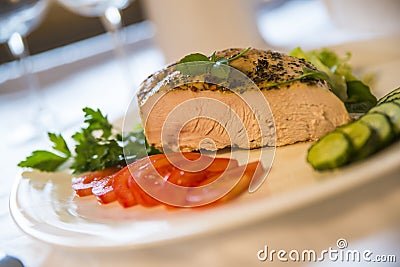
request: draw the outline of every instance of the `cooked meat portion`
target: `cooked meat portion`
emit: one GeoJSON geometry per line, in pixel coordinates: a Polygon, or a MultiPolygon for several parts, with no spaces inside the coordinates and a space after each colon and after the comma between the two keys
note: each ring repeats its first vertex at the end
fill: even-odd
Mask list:
{"type": "MultiPolygon", "coordinates": [[[[255,148],[274,144],[280,146],[302,141],[315,140],[337,127],[349,121],[349,116],[343,104],[329,89],[325,82],[309,79],[304,79],[286,84],[271,86],[271,84],[287,81],[303,74],[303,67],[315,69],[311,64],[303,60],[285,55],[277,52],[252,49],[229,64],[243,73],[253,81],[258,88],[251,88],[245,83],[239,83],[233,78],[229,88],[236,87],[232,92],[225,87],[208,82],[186,82],[183,75],[176,71],[173,65],[154,74],[144,81],[138,94],[139,104],[143,125],[148,142],[158,148],[166,147],[188,151],[202,148],[212,150],[220,149],[229,146],[235,146],[243,148],[255,148]],[[269,102],[269,108],[266,104],[265,99],[269,102]]],[[[229,58],[240,53],[243,49],[228,49],[217,53],[216,56],[229,58]]]]}

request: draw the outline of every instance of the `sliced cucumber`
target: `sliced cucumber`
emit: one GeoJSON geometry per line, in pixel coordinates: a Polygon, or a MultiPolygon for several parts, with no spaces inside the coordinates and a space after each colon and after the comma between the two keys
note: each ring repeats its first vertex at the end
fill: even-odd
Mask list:
{"type": "Polygon", "coordinates": [[[377,105],[379,105],[383,103],[392,101],[398,99],[400,99],[400,87],[392,91],[384,96],[378,101],[377,105]]]}
{"type": "Polygon", "coordinates": [[[331,169],[339,167],[344,165],[349,162],[350,156],[353,150],[352,144],[347,136],[341,132],[335,131],[326,135],[309,148],[307,157],[307,161],[312,165],[314,169],[319,170],[331,169]]]}
{"type": "Polygon", "coordinates": [[[377,105],[360,118],[353,122],[338,128],[333,132],[329,133],[323,137],[308,149],[307,161],[317,170],[333,169],[367,157],[384,148],[390,144],[400,139],[400,87],[386,95],[379,100],[377,105]]]}
{"type": "Polygon", "coordinates": [[[353,161],[359,160],[367,157],[368,156],[373,154],[377,149],[376,143],[380,141],[376,131],[372,129],[365,124],[358,121],[340,127],[336,130],[342,132],[347,135],[351,142],[353,147],[352,160],[353,161]]]}
{"type": "Polygon", "coordinates": [[[395,103],[396,102],[386,102],[371,109],[368,113],[380,113],[386,115],[390,120],[392,124],[394,133],[396,136],[400,135],[400,105],[395,103]]]}
{"type": "Polygon", "coordinates": [[[359,119],[360,122],[364,123],[369,127],[377,132],[379,138],[379,142],[376,147],[380,148],[384,147],[387,145],[392,141],[394,136],[392,126],[387,116],[379,113],[368,113],[359,119]]]}
{"type": "Polygon", "coordinates": [[[397,100],[393,100],[392,102],[397,104],[400,105],[400,99],[395,99],[397,100]]]}

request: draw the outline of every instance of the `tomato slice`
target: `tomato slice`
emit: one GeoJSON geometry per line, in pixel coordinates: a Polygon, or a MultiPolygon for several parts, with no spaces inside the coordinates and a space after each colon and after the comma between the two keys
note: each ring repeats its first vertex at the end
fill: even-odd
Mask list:
{"type": "Polygon", "coordinates": [[[218,203],[225,202],[232,199],[237,197],[241,194],[248,189],[250,183],[253,178],[258,178],[264,174],[264,169],[262,165],[259,161],[255,161],[243,166],[241,166],[227,170],[226,175],[229,175],[226,177],[236,177],[241,176],[239,181],[234,188],[221,198],[216,201],[218,203]]]}
{"type": "MultiPolygon", "coordinates": [[[[220,186],[224,186],[224,179],[228,182],[236,178],[241,177],[236,186],[224,196],[216,201],[206,206],[225,202],[238,196],[247,189],[253,177],[260,177],[264,172],[260,162],[253,162],[243,166],[239,166],[237,160],[226,158],[213,158],[192,152],[186,152],[184,153],[172,153],[167,156],[163,154],[154,155],[140,159],[121,169],[116,167],[90,173],[79,177],[73,178],[72,186],[78,196],[95,195],[99,203],[105,204],[117,201],[125,208],[140,205],[146,207],[153,207],[162,204],[168,208],[172,206],[162,203],[145,192],[137,183],[134,177],[138,178],[162,194],[165,180],[183,187],[194,187],[206,185],[218,179],[222,179],[220,186]],[[206,166],[205,162],[208,166],[202,171],[186,171],[185,164],[192,169],[196,167],[206,166]],[[182,164],[182,169],[177,168],[170,162],[182,164]]],[[[178,198],[176,203],[186,203],[186,194],[179,194],[178,198]]],[[[171,194],[168,191],[164,194],[171,194]]]]}
{"type": "Polygon", "coordinates": [[[186,172],[179,169],[175,169],[165,178],[170,182],[180,186],[187,187],[194,187],[196,186],[203,181],[207,179],[207,175],[204,171],[194,172],[186,172]]]}
{"type": "Polygon", "coordinates": [[[234,159],[226,158],[215,158],[212,163],[208,166],[206,170],[207,174],[214,173],[218,173],[223,172],[228,169],[234,168],[239,166],[238,161],[234,159]]]}
{"type": "Polygon", "coordinates": [[[114,175],[111,175],[106,177],[95,183],[92,189],[92,193],[95,195],[97,199],[100,204],[107,204],[113,202],[117,200],[116,197],[114,190],[112,186],[114,177],[114,175]]]}
{"type": "Polygon", "coordinates": [[[135,198],[131,192],[128,186],[128,181],[131,177],[131,172],[130,174],[129,166],[126,166],[114,176],[114,178],[112,182],[112,186],[114,193],[115,191],[116,200],[125,208],[133,206],[137,204],[137,202],[135,198]]]}
{"type": "Polygon", "coordinates": [[[132,176],[131,177],[128,181],[128,186],[134,196],[137,201],[138,204],[143,206],[146,207],[153,207],[162,204],[162,203],[158,201],[149,195],[141,189],[132,176]]]}
{"type": "Polygon", "coordinates": [[[93,172],[83,175],[79,177],[74,177],[72,180],[72,187],[78,196],[82,197],[92,195],[92,189],[96,182],[104,178],[117,172],[120,168],[118,167],[112,167],[110,168],[106,168],[106,169],[93,172]]]}

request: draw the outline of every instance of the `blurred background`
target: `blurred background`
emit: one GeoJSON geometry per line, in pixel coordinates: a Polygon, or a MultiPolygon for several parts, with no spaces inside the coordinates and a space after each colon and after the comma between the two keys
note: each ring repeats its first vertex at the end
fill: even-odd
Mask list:
{"type": "MultiPolygon", "coordinates": [[[[178,31],[183,37],[191,34],[189,31],[202,35],[202,39],[207,39],[207,35],[214,37],[214,32],[218,32],[220,39],[227,39],[226,43],[234,41],[239,37],[243,39],[247,37],[245,32],[256,30],[259,35],[272,47],[285,48],[299,45],[310,46],[330,45],[358,39],[372,38],[378,35],[398,33],[400,26],[399,20],[396,16],[400,10],[399,1],[385,0],[380,1],[362,0],[345,1],[341,0],[257,0],[239,1],[235,0],[227,1],[223,0],[215,1],[206,0],[202,1],[194,0],[190,1],[178,0],[159,1],[155,0],[135,0],[126,8],[122,10],[122,16],[123,26],[129,26],[139,22],[148,21],[153,21],[158,28],[156,39],[167,38],[174,35],[173,31],[178,31]],[[219,26],[226,27],[225,23],[231,24],[231,28],[235,33],[223,33],[219,26]],[[189,28],[184,32],[179,31],[185,27],[189,28]],[[244,27],[255,26],[254,29],[244,27]]],[[[31,55],[36,54],[95,36],[105,32],[99,18],[93,17],[84,17],[74,13],[52,0],[41,24],[26,37],[31,55]]],[[[0,45],[0,64],[14,60],[11,53],[4,43],[0,45]]],[[[0,0],[0,11],[7,1],[15,2],[19,0],[0,0]]],[[[243,43],[253,42],[258,37],[253,32],[252,39],[243,41],[243,43]]],[[[197,47],[194,42],[186,42],[192,47],[197,47]]],[[[206,41],[217,43],[222,41],[213,39],[206,41]]],[[[169,40],[175,44],[180,40],[169,40]]],[[[257,39],[256,44],[261,45],[261,41],[257,39]]]]}
{"type": "MultiPolygon", "coordinates": [[[[49,7],[40,24],[37,28],[33,29],[31,33],[26,37],[29,48],[31,54],[36,54],[72,43],[98,35],[104,33],[105,30],[101,23],[100,19],[95,17],[86,17],[76,14],[62,6],[57,2],[53,1],[49,3],[49,7]]],[[[125,9],[122,12],[123,21],[125,26],[133,24],[144,20],[144,16],[141,1],[140,0],[134,1],[125,9]]],[[[0,46],[0,64],[14,60],[14,59],[6,45],[3,42],[0,46]]],[[[4,2],[9,0],[0,0],[0,10],[3,8],[4,2]]]]}

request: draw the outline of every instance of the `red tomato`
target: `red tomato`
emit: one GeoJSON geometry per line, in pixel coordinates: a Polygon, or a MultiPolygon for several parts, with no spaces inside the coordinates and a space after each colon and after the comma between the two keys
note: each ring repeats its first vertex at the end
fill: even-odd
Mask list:
{"type": "Polygon", "coordinates": [[[119,170],[121,168],[117,167],[113,167],[93,172],[86,174],[82,176],[73,178],[72,181],[72,187],[74,191],[75,189],[76,194],[81,197],[85,196],[92,195],[92,189],[95,183],[103,178],[113,174],[119,170]]]}
{"type": "Polygon", "coordinates": [[[218,172],[223,172],[227,169],[238,167],[238,161],[234,159],[226,158],[215,158],[211,165],[206,168],[208,169],[204,170],[209,174],[209,173],[218,172]]]}
{"type": "Polygon", "coordinates": [[[135,198],[132,194],[128,186],[128,179],[129,181],[131,175],[128,166],[126,166],[116,174],[115,174],[114,178],[112,182],[112,186],[115,193],[116,198],[119,203],[125,208],[133,206],[137,204],[137,202],[135,198]]]}
{"type": "Polygon", "coordinates": [[[180,186],[187,187],[193,187],[198,186],[199,183],[207,179],[207,175],[204,171],[196,172],[186,172],[179,169],[175,169],[165,178],[170,182],[180,186]]]}
{"type": "MultiPolygon", "coordinates": [[[[203,186],[221,178],[221,187],[227,181],[240,177],[239,181],[233,189],[224,196],[212,204],[224,202],[234,198],[238,196],[247,189],[253,177],[263,174],[263,169],[260,162],[253,162],[243,166],[238,166],[238,161],[233,159],[225,158],[213,158],[192,152],[187,152],[183,153],[172,153],[167,156],[163,154],[149,156],[136,161],[120,170],[117,168],[112,168],[87,174],[83,176],[73,179],[73,188],[78,196],[83,196],[94,194],[97,198],[100,204],[104,204],[112,202],[116,200],[125,208],[137,205],[148,207],[158,206],[162,203],[146,193],[137,183],[133,176],[139,179],[159,192],[163,192],[164,181],[168,181],[177,185],[185,187],[192,187],[203,186]],[[196,168],[200,168],[200,171],[188,171],[196,168]],[[182,169],[175,167],[179,165],[182,169]],[[170,161],[177,165],[172,165],[170,161]]],[[[183,194],[180,198],[178,203],[185,203],[187,195],[183,194]]],[[[169,205],[164,204],[168,209],[169,205]]]]}
{"type": "Polygon", "coordinates": [[[112,186],[114,177],[114,175],[111,175],[106,177],[95,183],[95,184],[92,189],[92,193],[96,196],[97,199],[100,204],[107,204],[116,201],[116,196],[112,186]]]}
{"type": "Polygon", "coordinates": [[[128,181],[128,186],[134,196],[137,201],[138,204],[143,206],[146,207],[151,207],[156,206],[162,204],[162,203],[158,201],[149,195],[141,189],[132,176],[131,176],[129,180],[128,181]]]}
{"type": "Polygon", "coordinates": [[[258,177],[264,173],[264,170],[261,163],[258,161],[251,163],[228,170],[224,176],[227,175],[226,177],[236,177],[241,176],[241,178],[234,188],[221,198],[217,200],[218,203],[227,201],[237,197],[242,193],[247,190],[252,179],[258,177]]]}

